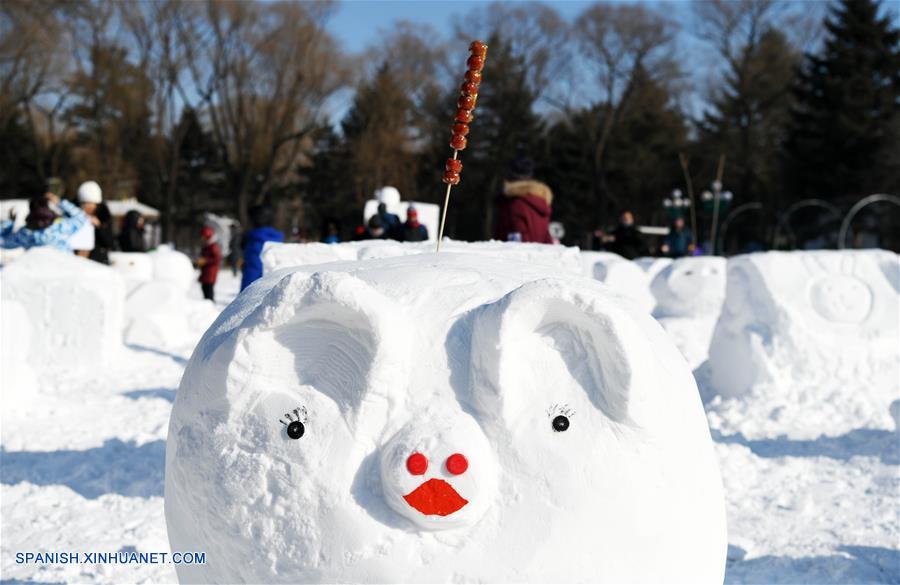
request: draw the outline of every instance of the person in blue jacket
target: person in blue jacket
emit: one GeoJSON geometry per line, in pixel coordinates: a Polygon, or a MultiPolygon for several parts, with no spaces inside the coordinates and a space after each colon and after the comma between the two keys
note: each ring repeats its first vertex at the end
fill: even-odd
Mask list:
{"type": "Polygon", "coordinates": [[[11,218],[0,223],[0,242],[3,248],[29,248],[41,246],[49,246],[71,253],[68,243],[69,239],[89,221],[87,214],[77,206],[66,200],[62,200],[55,194],[49,192],[42,196],[33,198],[30,202],[30,209],[25,226],[13,232],[15,216],[11,211],[11,218]],[[59,219],[49,204],[57,205],[63,214],[59,219]]]}
{"type": "Polygon", "coordinates": [[[253,229],[244,234],[242,243],[243,259],[241,290],[245,289],[253,282],[262,276],[262,268],[261,253],[266,242],[284,242],[284,234],[272,227],[274,213],[272,207],[266,204],[253,206],[248,212],[253,229]]]}

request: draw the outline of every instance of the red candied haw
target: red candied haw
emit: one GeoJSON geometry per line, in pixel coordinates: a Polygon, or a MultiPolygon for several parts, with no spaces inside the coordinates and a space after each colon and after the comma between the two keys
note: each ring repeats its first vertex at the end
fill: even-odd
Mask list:
{"type": "Polygon", "coordinates": [[[460,173],[463,167],[462,162],[458,159],[448,158],[446,163],[445,168],[447,172],[460,173]]]}
{"type": "Polygon", "coordinates": [[[457,104],[459,108],[467,110],[471,110],[475,107],[477,99],[475,96],[459,96],[457,104]]]}
{"type": "Polygon", "coordinates": [[[468,466],[467,458],[462,453],[455,453],[450,455],[446,461],[447,470],[454,475],[461,475],[467,470],[468,466]]]}
{"type": "Polygon", "coordinates": [[[469,49],[472,54],[484,58],[486,54],[488,46],[484,43],[476,40],[471,43],[469,49]]]}
{"type": "Polygon", "coordinates": [[[477,96],[478,91],[479,87],[476,83],[470,81],[466,81],[461,85],[460,90],[461,95],[472,95],[477,96]]]}
{"type": "Polygon", "coordinates": [[[481,83],[482,79],[482,75],[480,71],[468,70],[465,74],[465,79],[470,82],[474,83],[477,85],[481,83]]]}
{"type": "Polygon", "coordinates": [[[459,134],[465,136],[469,133],[469,128],[467,124],[463,123],[454,123],[452,130],[452,134],[459,134]]]}
{"type": "Polygon", "coordinates": [[[466,123],[470,123],[474,118],[470,111],[466,109],[461,108],[457,110],[454,120],[458,122],[466,123]]]}
{"type": "Polygon", "coordinates": [[[467,61],[467,66],[469,70],[476,71],[480,72],[483,68],[484,64],[484,58],[477,55],[471,55],[467,61]]]}
{"type": "Polygon", "coordinates": [[[407,460],[407,470],[413,475],[422,475],[427,471],[428,461],[426,457],[422,453],[416,452],[411,454],[407,460]]]}
{"type": "Polygon", "coordinates": [[[446,171],[443,176],[443,181],[445,184],[456,185],[460,182],[460,175],[452,171],[446,171]]]}
{"type": "Polygon", "coordinates": [[[467,141],[466,137],[458,134],[454,134],[451,139],[450,144],[451,148],[458,150],[464,150],[466,147],[467,141]]]}

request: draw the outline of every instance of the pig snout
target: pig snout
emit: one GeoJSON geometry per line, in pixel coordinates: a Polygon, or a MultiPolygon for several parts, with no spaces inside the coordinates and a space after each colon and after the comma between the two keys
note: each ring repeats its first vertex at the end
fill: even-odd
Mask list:
{"type": "Polygon", "coordinates": [[[382,449],[380,461],[382,488],[387,504],[397,513],[414,523],[417,527],[428,530],[441,530],[471,526],[482,516],[496,492],[497,470],[492,450],[482,430],[470,416],[460,414],[453,417],[424,416],[407,424],[394,434],[382,449]]]}

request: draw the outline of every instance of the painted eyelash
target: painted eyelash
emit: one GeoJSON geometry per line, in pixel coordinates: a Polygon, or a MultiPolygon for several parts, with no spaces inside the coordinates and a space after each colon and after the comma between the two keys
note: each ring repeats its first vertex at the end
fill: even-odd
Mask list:
{"type": "Polygon", "coordinates": [[[552,418],[557,415],[562,415],[568,418],[572,417],[576,414],[574,409],[573,409],[567,404],[553,404],[547,411],[547,415],[552,418]]]}
{"type": "Polygon", "coordinates": [[[292,410],[294,411],[284,414],[283,416],[287,421],[280,419],[279,420],[280,423],[286,426],[290,424],[291,422],[298,421],[305,424],[308,419],[308,413],[305,407],[301,406],[299,407],[292,410]]]}

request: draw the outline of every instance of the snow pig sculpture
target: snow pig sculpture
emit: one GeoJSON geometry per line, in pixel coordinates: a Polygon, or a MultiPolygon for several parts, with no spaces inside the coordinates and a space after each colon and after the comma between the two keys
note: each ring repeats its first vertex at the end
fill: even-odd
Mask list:
{"type": "Polygon", "coordinates": [[[293,268],[269,274],[242,293],[203,337],[186,370],[171,417],[166,458],[166,518],[173,551],[206,551],[206,564],[176,567],[182,582],[602,582],[722,582],[726,547],[723,493],[708,428],[693,378],[685,362],[654,320],[625,307],[598,282],[504,259],[444,253],[293,268]]]}

